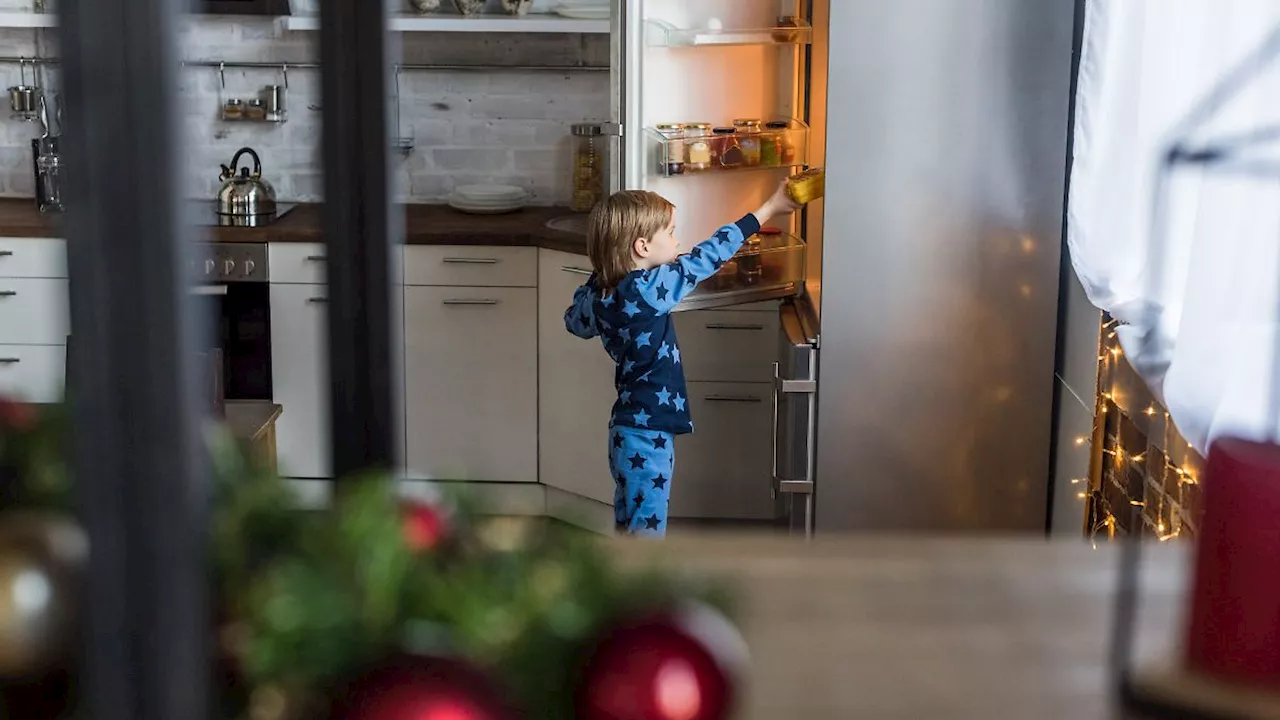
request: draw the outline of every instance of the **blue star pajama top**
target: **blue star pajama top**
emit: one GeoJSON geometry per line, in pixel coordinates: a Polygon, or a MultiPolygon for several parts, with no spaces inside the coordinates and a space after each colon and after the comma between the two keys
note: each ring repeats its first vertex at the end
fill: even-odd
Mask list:
{"type": "Polygon", "coordinates": [[[753,214],[720,229],[714,235],[671,263],[648,270],[636,270],[626,275],[612,292],[602,296],[595,275],[575,291],[572,305],[564,313],[566,329],[584,340],[599,336],[606,351],[616,364],[615,385],[618,395],[611,412],[609,440],[610,471],[615,483],[615,518],[620,528],[633,534],[665,534],[671,475],[674,468],[674,436],[693,431],[681,358],[671,310],[701,282],[715,274],[761,226],[753,214]]]}

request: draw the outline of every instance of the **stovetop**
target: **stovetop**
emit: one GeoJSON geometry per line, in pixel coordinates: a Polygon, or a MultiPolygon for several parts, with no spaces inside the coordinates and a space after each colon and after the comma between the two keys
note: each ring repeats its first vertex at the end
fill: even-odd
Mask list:
{"type": "Polygon", "coordinates": [[[265,227],[279,221],[297,206],[293,204],[277,203],[277,212],[273,215],[237,216],[221,215],[218,211],[217,203],[212,201],[189,201],[185,209],[185,218],[188,223],[204,227],[265,227]]]}
{"type": "MultiPolygon", "coordinates": [[[[266,242],[206,242],[200,244],[200,250],[192,260],[190,270],[201,283],[213,285],[232,283],[269,283],[268,251],[266,242]]],[[[226,216],[217,213],[217,203],[205,201],[190,201],[185,208],[185,220],[191,224],[203,227],[265,227],[277,222],[297,206],[290,204],[278,204],[276,214],[247,217],[226,216]]]]}

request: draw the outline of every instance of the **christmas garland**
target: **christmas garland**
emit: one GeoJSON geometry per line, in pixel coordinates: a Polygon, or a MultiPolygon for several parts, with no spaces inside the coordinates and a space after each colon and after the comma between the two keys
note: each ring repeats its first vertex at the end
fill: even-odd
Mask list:
{"type": "MultiPolygon", "coordinates": [[[[210,441],[215,486],[210,549],[216,588],[219,717],[253,720],[480,720],[486,718],[545,718],[549,720],[709,720],[728,716],[746,653],[738,633],[725,619],[731,600],[724,588],[654,571],[621,572],[598,541],[583,531],[555,523],[492,519],[463,494],[408,500],[398,497],[391,478],[375,473],[341,482],[331,508],[312,512],[297,510],[286,484],[224,431],[210,441]]],[[[67,511],[70,495],[62,447],[62,409],[39,411],[0,401],[0,468],[7,470],[0,532],[19,507],[67,511]]],[[[9,638],[0,633],[0,658],[9,638]]]]}

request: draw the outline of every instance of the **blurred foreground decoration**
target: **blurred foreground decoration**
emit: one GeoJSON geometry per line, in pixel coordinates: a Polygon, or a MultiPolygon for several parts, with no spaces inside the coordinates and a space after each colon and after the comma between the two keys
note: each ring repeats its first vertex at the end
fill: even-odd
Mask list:
{"type": "MultiPolygon", "coordinates": [[[[1202,480],[1202,508],[1185,651],[1174,667],[1132,669],[1142,549],[1139,533],[1131,533],[1124,542],[1117,599],[1114,656],[1122,705],[1130,717],[1205,720],[1273,720],[1280,717],[1280,548],[1280,392],[1280,292],[1272,291],[1268,308],[1258,302],[1221,322],[1247,325],[1256,337],[1271,338],[1269,378],[1256,392],[1265,431],[1262,441],[1232,437],[1225,432],[1210,444],[1202,480]]],[[[1174,131],[1157,180],[1147,261],[1149,296],[1158,298],[1167,268],[1171,227],[1170,186],[1180,170],[1231,178],[1241,198],[1245,188],[1275,191],[1280,180],[1280,156],[1276,155],[1280,124],[1216,135],[1210,126],[1220,111],[1258,81],[1264,71],[1280,64],[1280,31],[1278,27],[1260,48],[1224,78],[1174,131]]],[[[1168,340],[1155,318],[1134,334],[1138,355],[1153,368],[1166,360],[1168,340]]],[[[1140,527],[1141,503],[1133,503],[1131,527],[1140,527]]]]}
{"type": "MultiPolygon", "coordinates": [[[[209,548],[216,600],[210,626],[218,656],[209,664],[217,694],[213,717],[242,720],[503,720],[537,717],[553,720],[714,720],[730,716],[747,660],[744,640],[726,618],[731,599],[723,587],[657,572],[621,572],[593,535],[555,522],[486,517],[466,496],[401,498],[390,478],[375,474],[338,483],[330,509],[302,512],[282,478],[220,426],[208,435],[214,478],[209,548]]],[[[65,612],[79,592],[64,593],[84,555],[65,552],[66,538],[76,535],[62,455],[60,409],[18,406],[19,428],[3,424],[7,406],[0,402],[0,466],[6,469],[0,512],[0,593],[10,592],[36,569],[46,577],[43,604],[21,610],[45,615],[3,615],[11,609],[0,601],[0,663],[46,668],[38,694],[65,687],[75,668],[63,648],[75,646],[75,616],[65,612]],[[8,567],[20,548],[48,546],[39,564],[8,567]]],[[[24,720],[60,717],[71,708],[65,702],[54,710],[21,708],[24,720]]],[[[23,688],[0,677],[6,703],[23,688]]]]}

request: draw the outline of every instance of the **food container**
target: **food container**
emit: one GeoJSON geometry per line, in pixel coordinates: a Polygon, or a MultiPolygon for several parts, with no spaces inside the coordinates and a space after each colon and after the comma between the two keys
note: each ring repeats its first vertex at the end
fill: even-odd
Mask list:
{"type": "Polygon", "coordinates": [[[821,168],[814,168],[792,176],[787,181],[786,191],[788,196],[797,203],[803,205],[823,197],[825,189],[825,171],[821,168]]]}
{"type": "Polygon", "coordinates": [[[766,299],[792,296],[802,291],[805,274],[805,243],[798,237],[779,229],[766,227],[758,234],[749,238],[731,260],[725,263],[716,274],[699,285],[682,304],[684,309],[726,306],[766,299]]]}
{"type": "Polygon", "coordinates": [[[761,164],[765,166],[778,166],[790,164],[795,160],[795,150],[788,135],[789,122],[783,121],[772,121],[767,123],[761,137],[761,164]],[[790,146],[790,163],[783,159],[788,155],[784,150],[784,146],[790,146]]]}
{"type": "Polygon", "coordinates": [[[685,124],[685,133],[687,153],[687,170],[693,172],[707,171],[713,167],[712,137],[712,125],[708,123],[695,122],[685,124]]]}
{"type": "Polygon", "coordinates": [[[686,169],[687,156],[685,139],[686,127],[683,123],[665,123],[657,125],[657,129],[664,141],[659,148],[657,163],[660,172],[669,175],[682,175],[686,169]]]}
{"type": "Polygon", "coordinates": [[[605,140],[602,126],[594,123],[579,123],[571,126],[571,161],[572,175],[571,179],[572,193],[570,203],[571,209],[576,212],[589,212],[601,199],[603,194],[604,168],[606,153],[605,140]]]}
{"type": "Polygon", "coordinates": [[[248,120],[261,121],[266,119],[267,112],[262,100],[259,98],[252,98],[248,103],[244,110],[244,118],[248,120]]]}
{"type": "Polygon", "coordinates": [[[242,100],[233,98],[225,101],[222,111],[222,118],[226,120],[241,120],[244,116],[244,105],[242,100]]]}
{"type": "Polygon", "coordinates": [[[738,140],[734,127],[718,127],[713,129],[712,142],[712,156],[713,166],[717,168],[734,168],[741,167],[745,161],[743,153],[738,144],[738,140]]]}
{"type": "Polygon", "coordinates": [[[735,133],[738,137],[738,145],[742,152],[744,165],[749,167],[760,166],[762,159],[761,135],[763,125],[762,121],[757,119],[738,119],[733,122],[735,133]]]}

